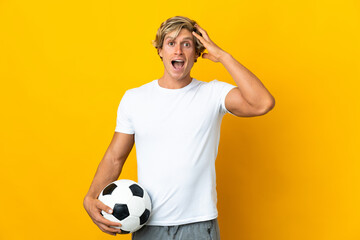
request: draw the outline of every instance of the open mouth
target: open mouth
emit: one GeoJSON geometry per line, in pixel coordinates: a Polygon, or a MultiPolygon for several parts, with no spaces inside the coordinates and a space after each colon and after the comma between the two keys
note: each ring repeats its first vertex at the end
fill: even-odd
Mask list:
{"type": "Polygon", "coordinates": [[[175,69],[176,70],[180,70],[182,69],[184,65],[184,61],[182,60],[175,60],[171,61],[172,64],[175,69]]]}

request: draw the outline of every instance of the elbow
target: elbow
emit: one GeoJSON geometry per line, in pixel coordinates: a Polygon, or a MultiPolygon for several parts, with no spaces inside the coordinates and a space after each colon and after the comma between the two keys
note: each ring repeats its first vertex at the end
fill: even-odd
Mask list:
{"type": "Polygon", "coordinates": [[[271,110],[275,107],[275,99],[272,95],[271,98],[267,106],[269,112],[271,110]]]}
{"type": "Polygon", "coordinates": [[[260,108],[258,116],[259,115],[263,115],[267,113],[272,110],[275,106],[275,100],[271,95],[271,98],[264,104],[263,104],[262,108],[260,108]]]}

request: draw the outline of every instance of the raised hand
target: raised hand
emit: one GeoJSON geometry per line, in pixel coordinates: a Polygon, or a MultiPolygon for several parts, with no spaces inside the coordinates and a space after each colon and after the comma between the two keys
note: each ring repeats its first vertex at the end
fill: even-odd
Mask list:
{"type": "Polygon", "coordinates": [[[208,59],[214,62],[218,62],[222,59],[221,58],[227,53],[223,50],[212,41],[209,37],[206,31],[198,25],[196,23],[195,26],[199,31],[203,35],[201,36],[194,31],[192,32],[195,37],[199,39],[199,40],[204,46],[207,49],[208,53],[204,53],[202,54],[202,58],[208,59]]]}

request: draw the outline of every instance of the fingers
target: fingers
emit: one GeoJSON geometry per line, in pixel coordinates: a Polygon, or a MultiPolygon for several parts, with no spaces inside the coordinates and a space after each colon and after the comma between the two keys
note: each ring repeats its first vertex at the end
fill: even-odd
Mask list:
{"type": "Polygon", "coordinates": [[[106,212],[110,214],[112,214],[112,212],[113,210],[108,206],[103,203],[99,200],[97,200],[96,205],[97,208],[106,212]]]}
{"type": "Polygon", "coordinates": [[[210,39],[206,31],[197,24],[193,25],[197,28],[202,35],[205,40],[210,41],[210,39]]]}
{"type": "Polygon", "coordinates": [[[192,32],[193,34],[194,35],[199,39],[202,44],[206,47],[205,44],[206,46],[206,43],[203,37],[198,34],[194,31],[192,32]]]}
{"type": "Polygon", "coordinates": [[[95,198],[86,198],[88,199],[84,202],[84,206],[89,215],[94,223],[104,232],[115,236],[117,232],[118,233],[121,233],[121,230],[119,229],[122,225],[119,223],[110,221],[102,216],[101,211],[104,211],[110,214],[112,213],[112,209],[108,206],[103,203],[99,200],[95,198]]]}
{"type": "Polygon", "coordinates": [[[206,53],[203,53],[202,56],[202,58],[208,59],[212,60],[207,56],[210,54],[206,53]]]}
{"type": "Polygon", "coordinates": [[[199,40],[204,46],[207,49],[208,53],[206,53],[202,54],[202,58],[208,59],[215,62],[219,62],[224,52],[224,51],[211,40],[210,39],[206,31],[199,26],[200,25],[195,24],[196,29],[203,35],[201,36],[194,31],[192,32],[199,40]]]}
{"type": "Polygon", "coordinates": [[[96,217],[95,221],[99,223],[110,227],[111,226],[116,227],[120,227],[123,225],[119,224],[121,223],[113,222],[107,219],[100,215],[101,216],[96,217]]]}
{"type": "Polygon", "coordinates": [[[123,225],[119,224],[121,223],[113,222],[103,217],[100,213],[100,212],[95,216],[94,217],[94,223],[104,232],[114,236],[118,233],[121,233],[121,231],[119,228],[123,225]]]}
{"type": "Polygon", "coordinates": [[[101,213],[102,210],[110,214],[112,214],[112,209],[106,205],[104,204],[100,201],[98,201],[96,205],[96,206],[98,209],[97,211],[98,213],[95,220],[98,222],[107,226],[121,227],[123,225],[119,224],[121,223],[113,222],[103,217],[101,213]]]}
{"type": "Polygon", "coordinates": [[[121,233],[121,230],[116,228],[110,227],[104,224],[100,223],[99,222],[98,226],[102,231],[108,234],[116,236],[116,234],[121,233]]]}

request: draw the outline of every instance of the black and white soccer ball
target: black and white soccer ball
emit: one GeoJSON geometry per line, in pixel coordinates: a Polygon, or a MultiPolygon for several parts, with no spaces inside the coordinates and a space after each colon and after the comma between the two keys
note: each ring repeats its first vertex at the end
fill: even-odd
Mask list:
{"type": "Polygon", "coordinates": [[[112,215],[103,211],[101,213],[105,218],[111,221],[120,223],[123,226],[119,227],[114,227],[122,230],[121,233],[124,234],[131,233],[136,231],[143,227],[148,220],[150,216],[152,207],[150,198],[148,194],[143,187],[142,187],[137,183],[131,180],[122,179],[113,182],[106,186],[100,194],[98,199],[106,205],[113,209],[112,215]]]}

